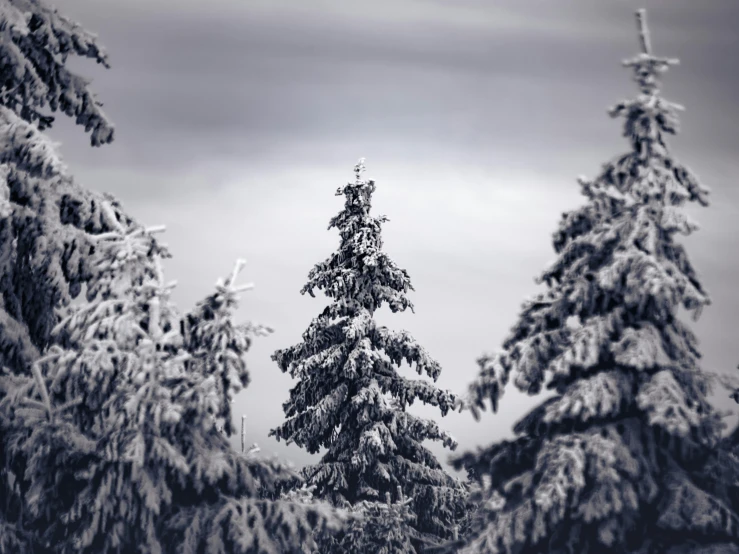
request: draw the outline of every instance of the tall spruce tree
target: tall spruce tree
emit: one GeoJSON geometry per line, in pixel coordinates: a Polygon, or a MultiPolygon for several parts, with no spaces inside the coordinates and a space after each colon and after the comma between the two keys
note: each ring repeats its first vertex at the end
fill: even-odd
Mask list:
{"type": "MultiPolygon", "coordinates": [[[[375,181],[362,179],[363,159],[355,167],[356,181],[338,189],[336,195],[346,197],[344,209],[328,224],[340,232],[339,250],[313,268],[301,294],[322,290],[333,302],[310,324],[299,344],[274,353],[273,360],[298,381],[283,406],[287,421],[269,433],[279,440],[291,441],[313,454],[324,448],[328,449],[319,463],[303,470],[308,484],[314,486],[317,497],[330,499],[337,506],[356,505],[363,501],[401,503],[407,498],[414,521],[407,530],[416,547],[450,537],[464,506],[464,489],[458,481],[445,472],[431,452],[421,444],[425,439],[438,440],[453,450],[457,443],[434,422],[407,413],[406,408],[416,400],[438,407],[443,415],[455,408],[456,397],[424,380],[409,380],[397,371],[403,360],[436,381],[442,368],[406,331],[395,332],[377,324],[372,316],[385,303],[393,313],[414,308],[405,293],[413,289],[407,271],[400,269],[382,250],[381,226],[388,218],[369,215],[375,181]]],[[[391,512],[401,518],[401,505],[391,512]]],[[[369,551],[379,551],[380,546],[370,546],[367,533],[369,551]]],[[[400,545],[394,552],[405,552],[400,545]]]]}
{"type": "Polygon", "coordinates": [[[625,119],[624,132],[632,150],[605,165],[595,180],[579,179],[588,204],[564,215],[553,240],[558,259],[539,278],[547,289],[523,305],[521,316],[499,354],[480,358],[480,375],[470,388],[474,413],[489,400],[494,411],[512,372],[518,389],[535,396],[545,386],[555,394],[515,425],[516,438],[458,457],[454,465],[470,467],[482,486],[478,499],[482,502],[469,534],[450,548],[457,553],[636,553],[739,552],[739,517],[724,495],[717,494],[720,484],[706,480],[703,469],[721,439],[722,420],[706,399],[712,379],[700,369],[697,338],[679,318],[679,306],[697,316],[710,300],[676,235],[688,234],[697,228],[680,209],[687,201],[707,205],[707,193],[694,174],[671,157],[664,135],[677,133],[679,107],[659,96],[660,75],[677,61],[652,55],[643,9],[637,12],[642,53],[623,64],[633,70],[640,92],[638,98],[618,103],[609,114],[625,119]]]}

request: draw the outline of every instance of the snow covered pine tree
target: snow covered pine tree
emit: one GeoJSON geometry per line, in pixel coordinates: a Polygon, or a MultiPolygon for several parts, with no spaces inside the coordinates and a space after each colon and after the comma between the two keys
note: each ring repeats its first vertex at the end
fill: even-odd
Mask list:
{"type": "Polygon", "coordinates": [[[187,327],[168,298],[174,283],[164,283],[161,267],[162,250],[142,227],[126,230],[99,235],[97,277],[88,282],[88,304],[70,307],[51,335],[56,341],[32,367],[32,377],[15,377],[0,407],[8,417],[8,454],[26,459],[24,476],[30,485],[24,496],[26,528],[42,531],[37,538],[53,552],[239,553],[298,552],[316,527],[332,516],[327,506],[262,500],[259,491],[293,475],[277,463],[240,455],[231,449],[225,435],[216,430],[216,417],[223,417],[233,397],[249,379],[243,359],[254,327],[232,325],[232,314],[239,292],[249,287],[234,286],[241,262],[228,280],[217,283],[217,290],[184,319],[191,323],[187,327]]]}
{"type": "Polygon", "coordinates": [[[328,228],[338,228],[341,238],[338,252],[312,269],[301,294],[322,290],[333,302],[309,325],[300,344],[275,352],[273,358],[282,370],[299,379],[283,406],[287,420],[270,435],[292,442],[315,454],[322,447],[329,449],[318,464],[304,469],[307,484],[315,486],[315,494],[339,506],[356,505],[367,500],[368,519],[362,533],[356,528],[337,544],[320,552],[357,552],[388,553],[413,552],[407,539],[391,545],[390,528],[395,529],[397,538],[407,534],[416,550],[452,536],[455,525],[463,513],[466,489],[446,472],[421,442],[426,439],[439,440],[453,450],[457,443],[433,421],[424,420],[404,411],[415,399],[438,407],[444,415],[455,408],[456,397],[424,380],[409,380],[396,372],[403,360],[416,366],[416,371],[437,380],[442,368],[406,331],[394,332],[376,324],[372,314],[385,302],[394,313],[414,307],[404,294],[413,289],[408,275],[382,251],[381,225],[388,218],[369,215],[375,182],[360,178],[365,166],[362,159],[355,167],[356,181],[338,189],[336,195],[345,195],[345,209],[332,219],[328,228]],[[385,503],[388,497],[393,507],[389,512],[372,503],[385,503]],[[405,500],[413,521],[402,521],[405,500]]]}
{"type": "Polygon", "coordinates": [[[217,417],[226,413],[227,399],[248,381],[241,357],[249,346],[251,327],[229,324],[238,289],[227,281],[186,319],[191,325],[181,328],[158,265],[166,253],[146,230],[125,215],[112,197],[87,190],[73,181],[49,140],[41,133],[54,119],[38,111],[47,104],[72,116],[91,133],[93,147],[112,141],[113,130],[82,78],[68,71],[64,64],[70,52],[107,64],[105,55],[90,35],[39,0],[0,0],[0,293],[0,487],[0,554],[143,552],[297,552],[314,527],[337,523],[328,507],[262,500],[260,491],[296,474],[274,461],[245,458],[232,451],[224,435],[211,431],[217,417]],[[88,300],[64,312],[86,286],[88,300]]]}
{"type": "Polygon", "coordinates": [[[607,164],[595,181],[579,180],[589,204],[564,215],[553,241],[559,259],[540,277],[548,289],[524,304],[520,319],[498,355],[480,358],[481,373],[470,389],[474,414],[489,400],[495,412],[511,372],[519,389],[533,395],[539,393],[543,384],[557,393],[514,426],[518,437],[456,458],[455,467],[470,467],[483,485],[479,500],[483,502],[467,537],[450,547],[456,553],[578,553],[739,553],[739,516],[717,492],[720,484],[704,482],[700,469],[719,443],[722,420],[706,399],[711,379],[700,370],[697,338],[678,318],[678,307],[697,313],[710,302],[682,246],[673,240],[676,233],[688,234],[696,228],[679,209],[687,200],[706,205],[707,192],[690,171],[672,158],[663,138],[677,132],[677,106],[659,97],[659,75],[677,61],[652,56],[643,10],[637,12],[643,53],[623,63],[633,69],[641,93],[635,100],[619,102],[609,113],[625,118],[624,132],[632,151],[607,164]]]}

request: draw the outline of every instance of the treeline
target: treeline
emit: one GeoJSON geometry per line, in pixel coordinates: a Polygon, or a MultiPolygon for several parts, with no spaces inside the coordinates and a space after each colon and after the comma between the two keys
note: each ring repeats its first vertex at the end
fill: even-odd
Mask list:
{"type": "Polygon", "coordinates": [[[92,147],[112,142],[113,127],[84,79],[65,66],[70,54],[90,58],[107,67],[107,56],[94,37],[41,0],[0,0],[0,497],[0,553],[41,554],[454,553],[739,554],[739,430],[730,431],[707,397],[716,385],[727,388],[739,403],[739,384],[701,369],[697,337],[678,316],[679,306],[697,315],[711,301],[677,236],[697,229],[681,208],[691,201],[706,206],[708,190],[670,154],[664,137],[677,132],[679,106],[660,96],[660,75],[677,61],[653,55],[643,13],[639,11],[641,54],[623,63],[632,70],[640,94],[611,108],[611,116],[621,118],[630,150],[605,164],[595,178],[579,180],[585,204],[565,214],[552,238],[557,260],[538,277],[546,290],[525,303],[500,353],[479,359],[480,374],[464,396],[434,386],[442,367],[409,333],[378,325],[373,314],[384,304],[394,313],[412,309],[410,276],[383,252],[381,229],[387,218],[370,214],[375,182],[365,178],[363,160],[355,166],[355,180],[338,189],[345,208],[328,225],[341,235],[338,250],[311,270],[301,293],[323,292],[332,302],[307,326],[301,342],[273,353],[274,364],[296,380],[283,407],[285,419],[270,435],[324,456],[299,472],[281,461],[230,449],[232,398],[250,383],[244,358],[254,338],[271,329],[233,321],[240,296],[250,285],[238,283],[243,261],[188,313],[178,310],[169,297],[175,284],[163,276],[162,260],[171,255],[157,237],[164,227],[143,227],[110,195],[86,189],[74,180],[45,133],[60,110],[89,132],[92,147]],[[515,425],[516,438],[453,457],[454,467],[468,470],[465,482],[448,474],[423,442],[436,439],[453,451],[457,443],[436,423],[406,411],[416,401],[436,406],[442,416],[453,410],[468,410],[477,418],[489,403],[494,412],[511,375],[517,388],[533,396],[545,388],[555,393],[515,425]],[[411,379],[399,369],[403,360],[422,377],[411,379]]]}

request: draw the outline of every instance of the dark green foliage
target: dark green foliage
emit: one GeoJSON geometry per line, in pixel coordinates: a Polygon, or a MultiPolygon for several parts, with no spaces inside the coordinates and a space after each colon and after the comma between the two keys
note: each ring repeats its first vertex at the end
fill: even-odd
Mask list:
{"type": "MultiPolygon", "coordinates": [[[[385,494],[390,495],[391,503],[399,501],[399,493],[412,500],[408,507],[414,516],[412,528],[418,536],[416,547],[420,548],[421,537],[450,538],[464,508],[464,490],[458,481],[449,476],[422,443],[426,439],[439,440],[452,449],[456,447],[454,440],[435,423],[412,415],[405,409],[416,400],[439,407],[443,415],[455,408],[456,397],[423,380],[410,380],[400,375],[396,368],[404,361],[436,380],[442,368],[406,331],[394,332],[376,324],[373,314],[381,305],[387,304],[394,313],[414,307],[404,294],[412,289],[408,274],[397,266],[382,250],[381,225],[387,218],[370,216],[371,198],[376,183],[361,179],[362,161],[355,167],[356,182],[338,189],[336,194],[346,196],[345,209],[330,221],[329,229],[337,228],[342,238],[338,251],[312,269],[302,293],[322,290],[333,302],[309,325],[300,344],[276,352],[273,357],[281,369],[299,380],[283,405],[287,421],[270,433],[280,440],[292,441],[314,454],[321,448],[328,449],[320,463],[304,470],[307,482],[315,487],[315,494],[339,506],[357,505],[361,501],[385,503],[385,494]]],[[[396,516],[392,510],[383,516],[384,521],[396,516]]],[[[377,519],[379,512],[369,506],[368,511],[377,519]]]]}
{"type": "Polygon", "coordinates": [[[633,69],[641,94],[635,99],[617,104],[610,115],[625,119],[624,132],[632,150],[605,165],[595,181],[579,180],[588,204],[564,215],[553,241],[558,260],[540,277],[547,289],[524,304],[519,320],[498,355],[482,357],[480,376],[470,389],[474,413],[489,400],[494,410],[512,373],[517,389],[537,395],[544,386],[555,394],[515,425],[516,437],[455,459],[455,467],[469,467],[482,487],[474,494],[480,505],[467,535],[448,550],[461,553],[621,553],[739,552],[739,515],[714,475],[705,469],[721,440],[722,420],[706,399],[714,379],[700,369],[697,337],[678,318],[679,305],[697,315],[710,301],[675,234],[688,234],[697,228],[680,209],[690,201],[706,206],[707,192],[690,171],[672,158],[663,138],[677,131],[677,106],[659,97],[659,75],[676,62],[651,55],[646,27],[642,28],[643,53],[624,64],[633,69]]]}

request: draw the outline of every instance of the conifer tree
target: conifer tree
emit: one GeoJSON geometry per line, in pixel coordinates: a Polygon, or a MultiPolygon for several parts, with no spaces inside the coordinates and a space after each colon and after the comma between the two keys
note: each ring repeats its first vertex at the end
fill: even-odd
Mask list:
{"type": "MultiPolygon", "coordinates": [[[[107,56],[92,35],[59,14],[42,0],[0,0],[0,275],[0,368],[4,374],[30,375],[29,368],[49,344],[51,329],[58,323],[56,309],[66,305],[82,291],[84,283],[90,278],[94,244],[92,235],[112,230],[102,216],[101,205],[108,201],[117,219],[125,224],[132,223],[112,197],[87,190],[74,182],[50,140],[40,132],[52,126],[54,118],[43,110],[48,107],[51,112],[62,111],[91,133],[91,145],[99,146],[113,140],[113,128],[90,90],[88,81],[67,68],[66,62],[70,54],[90,58],[107,67],[107,56]]],[[[0,418],[0,505],[0,551],[22,552],[14,540],[22,535],[12,522],[17,521],[22,510],[12,489],[22,483],[25,461],[16,456],[14,460],[15,472],[9,470],[4,419],[0,418]]]]}
{"type": "MultiPolygon", "coordinates": [[[[0,181],[0,194],[6,206],[7,215],[0,230],[0,257],[3,273],[0,289],[5,303],[1,324],[11,337],[22,327],[27,327],[26,339],[38,349],[46,344],[50,330],[56,323],[54,309],[78,295],[90,273],[88,254],[93,245],[88,239],[90,234],[111,231],[105,224],[100,209],[102,201],[109,200],[123,223],[130,221],[112,198],[85,189],[75,184],[51,143],[41,132],[52,125],[55,118],[43,112],[47,105],[51,112],[62,111],[90,133],[91,144],[98,147],[113,140],[113,128],[89,88],[89,81],[69,70],[65,64],[70,55],[86,57],[108,67],[107,55],[93,36],[40,0],[0,0],[0,181]]],[[[14,356],[27,356],[24,351],[32,345],[20,339],[12,339],[16,345],[14,356]]],[[[11,366],[18,360],[1,361],[11,366]]],[[[5,357],[8,348],[2,348],[5,357]]]]}
{"type": "MultiPolygon", "coordinates": [[[[393,313],[414,308],[405,293],[413,289],[407,271],[400,269],[382,250],[381,226],[388,218],[369,215],[375,181],[362,179],[363,159],[355,167],[356,181],[338,189],[336,195],[346,197],[344,209],[330,221],[329,229],[336,228],[340,234],[339,250],[313,268],[301,294],[322,290],[332,302],[306,329],[301,343],[274,353],[273,358],[282,370],[298,380],[283,406],[287,421],[269,433],[278,439],[293,442],[313,454],[326,447],[327,451],[318,464],[304,469],[307,484],[315,486],[315,494],[339,506],[354,506],[363,501],[397,504],[411,498],[408,507],[415,521],[407,529],[417,549],[422,543],[450,537],[465,500],[462,485],[444,471],[433,455],[421,444],[425,439],[438,440],[453,450],[457,443],[434,422],[410,414],[405,409],[416,400],[438,407],[443,415],[455,408],[456,397],[426,381],[407,379],[397,371],[403,360],[436,381],[442,368],[406,331],[395,332],[377,324],[372,316],[385,303],[393,313]]],[[[380,517],[374,524],[407,526],[404,521],[386,521],[401,516],[402,506],[389,510],[370,508],[365,512],[380,517]]],[[[379,551],[369,532],[365,534],[367,552],[379,551]]]]}
{"type": "Polygon", "coordinates": [[[6,394],[0,406],[5,421],[7,457],[25,460],[23,490],[12,490],[21,499],[22,517],[15,527],[31,538],[24,552],[75,553],[143,552],[150,553],[244,553],[299,552],[314,530],[338,523],[326,505],[266,500],[260,494],[279,480],[297,475],[277,462],[239,455],[231,449],[226,436],[216,430],[216,418],[223,416],[234,394],[249,380],[243,359],[254,328],[232,324],[232,314],[240,288],[234,282],[242,264],[238,264],[230,278],[217,284],[217,290],[183,319],[168,298],[174,284],[164,282],[159,259],[165,251],[152,240],[151,231],[140,227],[127,230],[119,225],[117,231],[98,236],[97,278],[88,283],[91,302],[69,308],[52,333],[54,344],[31,367],[32,377],[17,376],[0,380],[6,394]]]}
{"type": "Polygon", "coordinates": [[[42,133],[55,119],[43,110],[62,111],[89,132],[92,147],[113,141],[113,128],[89,88],[89,82],[66,67],[69,54],[91,58],[108,67],[107,56],[94,37],[41,0],[0,0],[0,289],[0,549],[0,553],[119,552],[297,552],[310,530],[336,524],[336,517],[323,506],[301,506],[289,501],[273,502],[262,498],[262,492],[297,474],[273,460],[239,456],[231,450],[223,434],[210,431],[219,418],[230,425],[227,399],[249,382],[242,358],[255,328],[233,325],[229,320],[238,289],[226,283],[184,319],[176,315],[158,264],[167,254],[147,231],[130,218],[112,196],[91,191],[75,183],[50,140],[42,133]],[[87,303],[65,310],[85,288],[87,303]]]}
{"type": "Polygon", "coordinates": [[[697,228],[680,209],[688,201],[707,206],[707,191],[690,170],[672,158],[664,137],[677,132],[679,106],[660,97],[660,75],[677,61],[652,55],[643,11],[637,12],[642,53],[623,64],[634,71],[639,97],[618,103],[609,113],[624,120],[624,135],[632,146],[629,152],[604,165],[596,180],[579,179],[588,204],[564,215],[553,240],[558,259],[539,278],[547,289],[523,305],[521,315],[499,354],[480,358],[480,375],[470,388],[474,413],[490,401],[495,412],[511,373],[517,388],[535,396],[544,386],[555,394],[515,425],[516,437],[455,459],[456,467],[471,467],[482,487],[478,499],[481,503],[469,534],[450,548],[459,554],[484,553],[730,553],[739,553],[739,516],[726,497],[715,493],[722,485],[704,480],[703,469],[721,440],[722,420],[706,398],[713,380],[701,370],[697,338],[677,313],[680,306],[697,316],[710,300],[676,233],[689,234],[697,228]]]}

